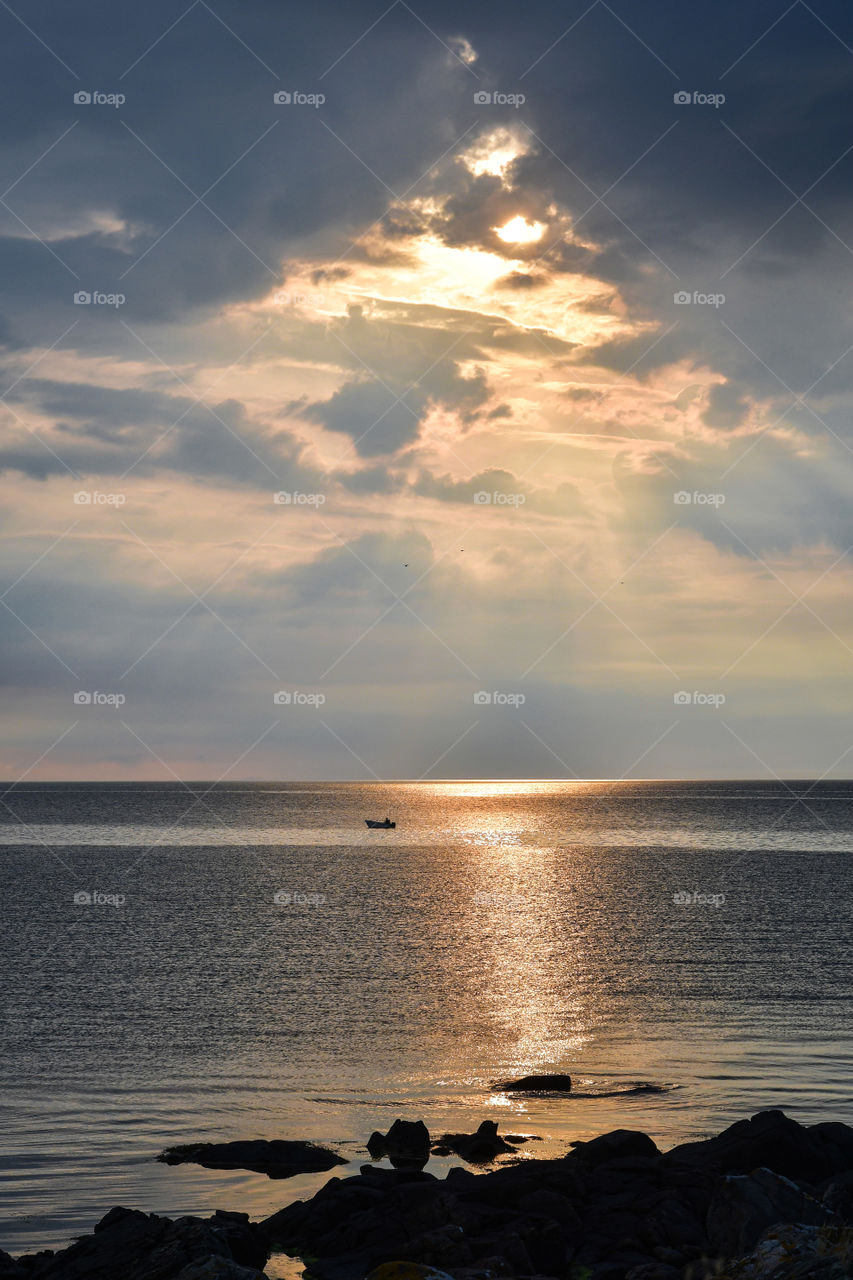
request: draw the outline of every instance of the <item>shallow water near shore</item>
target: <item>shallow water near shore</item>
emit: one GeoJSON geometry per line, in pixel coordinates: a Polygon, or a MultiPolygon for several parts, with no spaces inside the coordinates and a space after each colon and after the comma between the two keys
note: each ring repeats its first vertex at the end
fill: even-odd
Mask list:
{"type": "MultiPolygon", "coordinates": [[[[662,1146],[709,1134],[764,1107],[781,1107],[801,1121],[853,1120],[853,969],[848,938],[853,885],[853,784],[523,782],[496,783],[164,785],[19,784],[7,796],[0,836],[4,892],[0,1246],[12,1253],[64,1245],[117,1204],[176,1215],[228,1208],[262,1216],[324,1184],[330,1173],[276,1182],[261,1175],[157,1164],[156,1151],[182,1141],[286,1137],[325,1141],[359,1165],[369,1133],[400,1117],[425,1119],[434,1135],[496,1119],[504,1132],[536,1135],[524,1155],[559,1155],[574,1141],[620,1126],[646,1130],[662,1146]],[[555,1069],[573,1074],[574,1092],[560,1097],[509,1094],[496,1087],[503,1078],[555,1069]],[[391,812],[397,830],[367,832],[363,819],[391,812]]],[[[438,1174],[460,1160],[432,1160],[438,1174]]]]}

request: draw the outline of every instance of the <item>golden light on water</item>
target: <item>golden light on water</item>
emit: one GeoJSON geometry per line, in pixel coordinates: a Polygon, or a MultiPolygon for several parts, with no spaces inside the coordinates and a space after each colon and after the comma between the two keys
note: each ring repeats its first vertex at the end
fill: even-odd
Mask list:
{"type": "Polygon", "coordinates": [[[530,222],[521,215],[517,215],[501,227],[495,229],[499,238],[505,242],[521,244],[534,242],[540,239],[545,229],[544,224],[534,221],[530,222]]]}

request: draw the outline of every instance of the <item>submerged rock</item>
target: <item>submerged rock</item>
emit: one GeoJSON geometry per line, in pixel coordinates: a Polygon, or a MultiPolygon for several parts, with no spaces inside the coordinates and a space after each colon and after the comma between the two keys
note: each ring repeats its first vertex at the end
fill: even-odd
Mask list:
{"type": "Polygon", "coordinates": [[[487,1163],[495,1160],[498,1155],[507,1153],[514,1154],[516,1149],[497,1134],[498,1126],[495,1121],[483,1121],[474,1134],[444,1134],[432,1149],[433,1154],[444,1155],[457,1154],[470,1163],[487,1163]]]}
{"type": "Polygon", "coordinates": [[[542,1092],[570,1092],[572,1087],[571,1075],[565,1074],[555,1074],[531,1074],[516,1080],[502,1082],[498,1087],[505,1091],[542,1092]]]}
{"type": "Polygon", "coordinates": [[[170,1165],[193,1163],[212,1169],[242,1169],[265,1174],[271,1178],[285,1178],[308,1172],[323,1172],[348,1161],[333,1151],[309,1142],[282,1140],[252,1140],[224,1143],[195,1143],[179,1145],[165,1149],[156,1159],[170,1165]]]}
{"type": "Polygon", "coordinates": [[[422,1120],[415,1122],[396,1119],[386,1135],[373,1131],[366,1145],[371,1156],[375,1159],[387,1157],[394,1166],[423,1166],[429,1158],[430,1150],[430,1135],[426,1125],[422,1120]]]}

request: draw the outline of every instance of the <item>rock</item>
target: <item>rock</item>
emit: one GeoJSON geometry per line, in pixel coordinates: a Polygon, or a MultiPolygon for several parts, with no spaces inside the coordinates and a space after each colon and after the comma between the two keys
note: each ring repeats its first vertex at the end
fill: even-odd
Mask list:
{"type": "Polygon", "coordinates": [[[434,1154],[447,1155],[452,1153],[457,1154],[470,1163],[487,1163],[495,1160],[498,1155],[506,1153],[514,1154],[514,1148],[497,1135],[498,1124],[493,1121],[482,1121],[475,1134],[444,1134],[432,1149],[434,1154]]]}
{"type": "Polygon", "coordinates": [[[32,1273],[21,1268],[18,1262],[5,1251],[0,1250],[0,1280],[24,1280],[27,1275],[32,1273]]]}
{"type": "MultiPolygon", "coordinates": [[[[228,1237],[233,1233],[235,1238],[252,1229],[243,1215],[221,1215],[220,1221],[185,1217],[174,1220],[117,1206],[95,1226],[94,1232],[43,1261],[39,1261],[26,1273],[33,1280],[132,1280],[189,1280],[183,1273],[192,1263],[208,1267],[198,1277],[209,1275],[227,1280],[255,1280],[261,1273],[253,1267],[246,1268],[234,1260],[228,1237]],[[232,1218],[239,1219],[239,1231],[232,1218]],[[222,1269],[227,1262],[232,1270],[222,1269]]],[[[260,1245],[260,1254],[265,1262],[267,1255],[265,1246],[260,1245]]]]}
{"type": "Polygon", "coordinates": [[[174,1280],[264,1280],[263,1273],[253,1268],[246,1268],[232,1261],[211,1255],[206,1259],[191,1263],[179,1272],[174,1280]]]}
{"type": "Polygon", "coordinates": [[[853,1271],[853,1233],[848,1229],[828,1229],[811,1226],[786,1224],[766,1231],[754,1251],[734,1264],[728,1272],[739,1280],[815,1280],[848,1280],[853,1271]]]}
{"type": "Polygon", "coordinates": [[[625,1275],[625,1280],[681,1280],[682,1270],[673,1266],[658,1261],[649,1263],[644,1263],[630,1269],[625,1275]]]}
{"type": "Polygon", "coordinates": [[[817,1184],[838,1173],[853,1169],[853,1129],[840,1123],[824,1123],[806,1127],[787,1117],[781,1110],[769,1110],[734,1124],[718,1136],[705,1141],[683,1144],[672,1149],[664,1158],[667,1162],[692,1164],[729,1174],[748,1173],[759,1166],[791,1179],[817,1184]]]}
{"type": "Polygon", "coordinates": [[[248,1214],[218,1210],[206,1221],[215,1230],[223,1234],[230,1250],[233,1260],[244,1267],[263,1271],[269,1255],[266,1240],[255,1224],[251,1222],[248,1214]]]}
{"type": "Polygon", "coordinates": [[[633,1158],[656,1157],[661,1154],[652,1139],[640,1131],[617,1129],[589,1141],[574,1143],[572,1156],[578,1158],[592,1168],[617,1159],[621,1160],[633,1158]]]}
{"type": "Polygon", "coordinates": [[[547,1188],[540,1188],[522,1196],[518,1202],[519,1209],[525,1213],[547,1218],[560,1225],[564,1232],[577,1236],[581,1227],[581,1219],[577,1210],[568,1197],[547,1188]]]}
{"type": "Polygon", "coordinates": [[[822,1203],[829,1209],[834,1212],[847,1224],[853,1226],[853,1171],[834,1177],[824,1186],[821,1197],[822,1203]]]}
{"type": "Polygon", "coordinates": [[[426,1265],[403,1261],[391,1261],[383,1264],[371,1271],[365,1280],[452,1280],[448,1273],[426,1265]]]}
{"type": "Polygon", "coordinates": [[[707,1233],[711,1251],[716,1256],[729,1259],[736,1258],[752,1250],[767,1229],[780,1224],[791,1222],[807,1225],[838,1225],[841,1221],[827,1207],[804,1192],[793,1182],[766,1169],[758,1169],[751,1175],[723,1176],[715,1190],[707,1215],[707,1233]]]}
{"type": "Polygon", "coordinates": [[[541,1092],[570,1092],[572,1087],[571,1077],[567,1074],[531,1074],[516,1080],[506,1081],[497,1086],[504,1091],[541,1092]]]}
{"type": "Polygon", "coordinates": [[[348,1161],[329,1149],[309,1142],[282,1140],[250,1140],[217,1144],[213,1143],[192,1143],[169,1147],[157,1156],[158,1160],[170,1165],[192,1163],[213,1169],[244,1169],[265,1174],[271,1178],[285,1178],[308,1172],[323,1172],[348,1161]]]}
{"type": "Polygon", "coordinates": [[[387,1156],[395,1167],[422,1166],[427,1162],[430,1152],[430,1137],[428,1129],[422,1120],[411,1122],[397,1118],[385,1136],[375,1130],[366,1144],[371,1156],[377,1159],[387,1156]]]}

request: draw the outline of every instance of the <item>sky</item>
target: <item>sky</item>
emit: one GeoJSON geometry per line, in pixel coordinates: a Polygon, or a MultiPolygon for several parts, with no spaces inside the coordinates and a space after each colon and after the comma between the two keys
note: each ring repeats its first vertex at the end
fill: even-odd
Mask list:
{"type": "Polygon", "coordinates": [[[2,137],[0,144],[0,466],[2,470],[2,776],[8,780],[845,777],[853,775],[851,184],[853,12],[838,0],[594,3],[276,3],[271,0],[153,0],[148,5],[4,1],[0,10],[2,137]]]}

